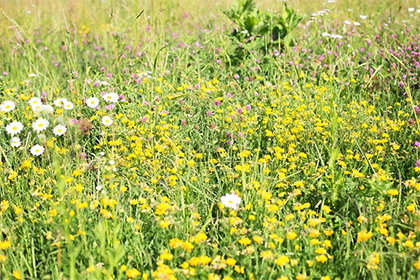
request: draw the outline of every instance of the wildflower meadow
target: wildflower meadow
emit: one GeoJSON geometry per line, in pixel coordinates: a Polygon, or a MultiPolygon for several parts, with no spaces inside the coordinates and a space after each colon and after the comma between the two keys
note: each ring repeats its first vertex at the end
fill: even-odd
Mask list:
{"type": "Polygon", "coordinates": [[[0,0],[0,279],[117,279],[203,279],[210,280],[255,279],[299,280],[368,279],[420,279],[420,2],[416,0],[322,0],[318,1],[242,0],[140,0],[0,0]]]}

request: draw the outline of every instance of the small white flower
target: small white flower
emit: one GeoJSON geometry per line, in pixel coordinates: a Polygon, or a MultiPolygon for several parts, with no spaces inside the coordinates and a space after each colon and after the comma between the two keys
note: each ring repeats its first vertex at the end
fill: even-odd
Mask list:
{"type": "Polygon", "coordinates": [[[114,165],[115,163],[115,161],[113,160],[109,160],[109,165],[114,165]]]}
{"type": "Polygon", "coordinates": [[[106,154],[103,152],[98,153],[101,155],[99,156],[104,156],[106,154]]]}
{"type": "Polygon", "coordinates": [[[104,116],[102,119],[102,124],[106,126],[110,126],[113,122],[113,120],[108,116],[104,116]]]}
{"type": "Polygon", "coordinates": [[[21,132],[23,128],[23,124],[20,122],[19,122],[16,121],[11,123],[6,126],[6,132],[12,135],[13,136],[21,132]]]}
{"type": "Polygon", "coordinates": [[[66,102],[67,102],[69,101],[65,98],[58,98],[60,99],[56,99],[54,102],[54,105],[58,107],[62,107],[65,103],[66,102]]]}
{"type": "MultiPolygon", "coordinates": [[[[31,73],[27,76],[31,77],[35,77],[38,76],[34,73],[31,73]]],[[[29,10],[29,12],[30,12],[30,11],[29,10]]]]}
{"type": "Polygon", "coordinates": [[[353,24],[356,26],[360,26],[360,23],[355,21],[353,24]]]}
{"type": "Polygon", "coordinates": [[[37,136],[38,140],[42,143],[46,142],[47,138],[45,134],[38,134],[37,136]]]}
{"type": "Polygon", "coordinates": [[[42,107],[44,106],[40,103],[38,104],[36,104],[32,106],[31,107],[34,113],[41,113],[42,111],[42,107]]]}
{"type": "MultiPolygon", "coordinates": [[[[151,78],[151,74],[150,76],[151,72],[149,71],[145,71],[147,72],[142,72],[138,73],[138,77],[141,78],[151,78]]],[[[246,32],[248,32],[247,30],[246,32]]]]}
{"type": "Polygon", "coordinates": [[[50,105],[46,104],[48,105],[43,105],[42,107],[42,111],[48,114],[52,114],[54,112],[54,108],[50,105]]]}
{"type": "Polygon", "coordinates": [[[32,108],[33,112],[39,114],[39,113],[43,113],[52,114],[54,111],[53,107],[50,105],[39,104],[32,106],[32,108]]]}
{"type": "Polygon", "coordinates": [[[92,98],[88,98],[86,101],[86,105],[91,108],[96,108],[99,104],[99,99],[95,97],[90,97],[92,98]]]}
{"type": "Polygon", "coordinates": [[[100,85],[108,86],[110,84],[108,82],[104,81],[97,80],[94,82],[100,85]]]}
{"type": "Polygon", "coordinates": [[[343,23],[343,24],[350,25],[352,24],[349,20],[345,20],[343,23]]]}
{"type": "Polygon", "coordinates": [[[238,206],[241,202],[241,198],[238,195],[234,194],[226,194],[226,195],[221,197],[221,203],[226,207],[231,208],[234,210],[236,210],[238,206]]]}
{"type": "Polygon", "coordinates": [[[32,123],[32,129],[39,133],[40,132],[45,131],[49,124],[48,120],[41,118],[32,123]]]}
{"type": "Polygon", "coordinates": [[[45,149],[44,147],[38,144],[37,144],[33,146],[30,151],[34,156],[38,156],[42,154],[43,154],[43,153],[45,149]]]}
{"type": "Polygon", "coordinates": [[[14,137],[10,139],[10,145],[13,147],[19,147],[21,145],[21,141],[18,137],[14,137]]]}
{"type": "Polygon", "coordinates": [[[360,15],[358,16],[363,20],[365,20],[367,17],[368,16],[360,15]]]}
{"type": "Polygon", "coordinates": [[[109,92],[111,93],[107,93],[102,96],[102,97],[105,101],[113,103],[117,102],[119,98],[118,94],[114,92],[109,92]]]}
{"type": "Polygon", "coordinates": [[[416,10],[413,8],[408,8],[408,12],[414,12],[416,10]]]}
{"type": "Polygon", "coordinates": [[[72,102],[68,101],[66,101],[65,103],[64,101],[63,107],[64,109],[69,110],[73,109],[74,108],[74,104],[72,102]]]}
{"type": "Polygon", "coordinates": [[[64,135],[67,130],[66,126],[60,124],[56,126],[55,126],[53,130],[53,134],[57,136],[59,136],[64,135]]]}
{"type": "Polygon", "coordinates": [[[40,98],[36,97],[32,97],[28,102],[29,105],[32,106],[37,105],[41,105],[42,103],[40,98]]]}
{"type": "Polygon", "coordinates": [[[0,106],[0,110],[4,112],[8,112],[14,110],[15,108],[15,103],[12,101],[4,101],[0,106]]]}
{"type": "Polygon", "coordinates": [[[98,185],[97,187],[96,185],[96,190],[100,191],[104,188],[103,187],[102,185],[98,185]]]}

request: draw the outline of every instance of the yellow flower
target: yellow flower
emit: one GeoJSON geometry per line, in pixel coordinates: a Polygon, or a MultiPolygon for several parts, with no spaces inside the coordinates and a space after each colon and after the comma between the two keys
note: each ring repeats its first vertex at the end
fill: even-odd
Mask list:
{"type": "Polygon", "coordinates": [[[83,209],[88,207],[88,203],[86,202],[80,202],[82,203],[78,203],[76,207],[79,209],[83,209]]]}
{"type": "Polygon", "coordinates": [[[170,207],[171,206],[167,203],[162,203],[158,204],[158,205],[155,211],[156,216],[157,215],[163,215],[167,213],[167,212],[170,207]]]}
{"type": "Polygon", "coordinates": [[[220,280],[221,279],[220,276],[219,276],[216,274],[214,274],[212,273],[208,275],[208,280],[220,280]]]}
{"type": "Polygon", "coordinates": [[[17,279],[22,279],[22,278],[18,270],[13,270],[13,276],[17,279]]]}
{"type": "Polygon", "coordinates": [[[370,257],[369,260],[369,261],[366,265],[367,269],[371,270],[378,269],[378,265],[380,261],[380,257],[378,253],[377,252],[373,252],[370,257]]]}
{"type": "Polygon", "coordinates": [[[131,278],[135,278],[140,275],[140,272],[136,269],[132,268],[134,269],[130,269],[126,271],[126,273],[127,277],[131,278]]]}
{"type": "Polygon", "coordinates": [[[236,260],[232,258],[227,258],[225,262],[226,262],[226,264],[230,266],[234,266],[236,264],[236,260]]]}
{"type": "Polygon", "coordinates": [[[164,260],[168,260],[168,261],[172,260],[173,256],[166,248],[164,251],[165,252],[160,255],[160,259],[164,260]]]}
{"type": "Polygon", "coordinates": [[[286,235],[286,238],[290,240],[291,240],[295,239],[298,235],[293,231],[290,231],[292,232],[288,232],[286,235]]]}
{"type": "Polygon", "coordinates": [[[357,219],[359,223],[363,223],[363,222],[367,223],[368,221],[368,219],[367,218],[363,216],[359,216],[357,219]]]}
{"type": "Polygon", "coordinates": [[[269,251],[262,251],[261,253],[261,257],[265,260],[269,259],[273,257],[273,253],[272,252],[268,250],[269,251]]]}
{"type": "Polygon", "coordinates": [[[286,255],[282,255],[274,261],[277,265],[282,266],[283,266],[290,262],[290,261],[289,257],[285,256],[286,255]]]}
{"type": "Polygon", "coordinates": [[[195,236],[193,237],[191,241],[197,243],[203,242],[203,241],[207,240],[207,235],[201,232],[199,233],[195,236]]]}
{"type": "Polygon", "coordinates": [[[182,246],[184,242],[182,240],[175,238],[171,239],[169,242],[169,246],[175,249],[176,248],[180,247],[182,246]]]}
{"type": "Polygon", "coordinates": [[[166,221],[167,220],[163,220],[159,222],[159,226],[161,226],[163,228],[168,228],[170,226],[170,222],[166,221]]]}
{"type": "Polygon", "coordinates": [[[415,212],[415,205],[413,204],[411,204],[406,207],[407,211],[408,211],[414,214],[415,212]]]}
{"type": "Polygon", "coordinates": [[[308,276],[305,274],[300,273],[300,275],[299,273],[296,277],[297,280],[304,280],[308,279],[308,276]]]}
{"type": "Polygon", "coordinates": [[[7,248],[11,247],[11,245],[10,241],[0,241],[0,249],[3,250],[7,249],[7,248]]]}
{"type": "Polygon", "coordinates": [[[386,239],[388,242],[389,243],[392,245],[393,244],[397,241],[396,240],[394,237],[387,237],[386,239]]]}
{"type": "Polygon", "coordinates": [[[368,232],[365,230],[362,231],[357,234],[357,241],[358,243],[363,242],[368,240],[373,236],[372,232],[368,232]]]}
{"type": "Polygon", "coordinates": [[[327,213],[327,214],[331,212],[331,210],[329,206],[325,205],[324,205],[322,209],[323,209],[323,211],[327,213]]]}
{"type": "Polygon", "coordinates": [[[194,250],[194,245],[189,242],[183,242],[181,246],[182,249],[186,251],[191,252],[192,250],[193,248],[194,250]]]}
{"type": "Polygon", "coordinates": [[[250,244],[251,244],[251,240],[248,238],[246,237],[244,237],[240,239],[239,242],[240,244],[246,246],[250,244]]]}
{"type": "Polygon", "coordinates": [[[4,200],[0,203],[0,213],[4,212],[5,211],[9,208],[9,204],[8,201],[4,200]]]}
{"type": "Polygon", "coordinates": [[[244,274],[245,272],[244,267],[236,266],[235,266],[234,270],[239,273],[244,274]]]}
{"type": "Polygon", "coordinates": [[[391,189],[387,191],[387,194],[393,196],[397,196],[399,193],[397,189],[391,189]]]}
{"type": "Polygon", "coordinates": [[[419,259],[414,263],[414,267],[418,270],[420,270],[420,256],[419,259]]]}
{"type": "Polygon", "coordinates": [[[263,242],[263,238],[259,236],[254,236],[253,239],[256,243],[261,244],[263,242]]]}
{"type": "Polygon", "coordinates": [[[410,240],[408,240],[404,242],[401,244],[405,247],[407,247],[413,249],[414,247],[414,245],[412,241],[410,240]]]}
{"type": "Polygon", "coordinates": [[[325,263],[328,259],[325,255],[319,255],[321,256],[316,256],[315,259],[317,262],[325,263]]]}

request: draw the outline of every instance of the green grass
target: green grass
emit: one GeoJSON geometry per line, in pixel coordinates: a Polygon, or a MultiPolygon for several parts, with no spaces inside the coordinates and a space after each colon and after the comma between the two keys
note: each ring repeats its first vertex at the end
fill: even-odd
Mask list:
{"type": "MultiPolygon", "coordinates": [[[[235,27],[222,12],[232,7],[232,1],[46,1],[1,1],[0,32],[0,203],[0,279],[396,279],[419,279],[420,273],[419,148],[416,141],[420,142],[418,117],[419,93],[419,3],[415,1],[337,1],[330,3],[294,1],[288,5],[304,18],[292,32],[293,44],[269,48],[260,52],[260,44],[252,40],[240,45],[230,34],[235,27]],[[220,198],[227,194],[234,194],[242,200],[235,211],[223,205],[220,198]],[[53,107],[53,112],[35,112],[28,100],[53,107]],[[119,97],[116,103],[106,102],[101,96],[114,91],[119,97]],[[40,118],[50,123],[43,132],[32,124],[40,118]],[[231,57],[239,48],[246,56],[236,64],[231,57]],[[87,106],[86,99],[97,97],[100,103],[96,109],[87,106]],[[12,135],[10,125],[19,121],[23,127],[19,133],[12,135]],[[53,129],[60,124],[66,127],[65,135],[57,135],[53,129]],[[64,97],[68,101],[69,111],[56,102],[64,97]],[[13,101],[16,109],[8,111],[5,101],[13,101]],[[18,136],[20,146],[15,148],[9,140],[18,136]],[[112,124],[104,125],[105,116],[112,118],[112,124]],[[322,15],[312,15],[327,8],[329,12],[322,15]],[[39,155],[30,149],[39,144],[39,155]],[[344,37],[325,36],[324,32],[344,37]]],[[[284,1],[256,1],[260,11],[282,12],[284,1]]]]}

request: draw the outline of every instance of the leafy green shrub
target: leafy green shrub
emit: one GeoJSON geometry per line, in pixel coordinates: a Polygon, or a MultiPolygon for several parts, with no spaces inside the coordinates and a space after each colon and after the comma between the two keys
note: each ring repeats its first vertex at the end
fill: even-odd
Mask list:
{"type": "Polygon", "coordinates": [[[250,50],[268,52],[268,50],[275,48],[282,49],[287,46],[291,46],[294,44],[292,35],[292,31],[298,24],[303,17],[297,15],[294,10],[289,8],[285,2],[284,7],[283,15],[268,11],[260,11],[256,6],[253,0],[238,0],[230,10],[224,11],[224,14],[235,23],[237,27],[230,35],[238,44],[231,56],[233,62],[239,63],[244,59],[249,56],[250,50]]]}

